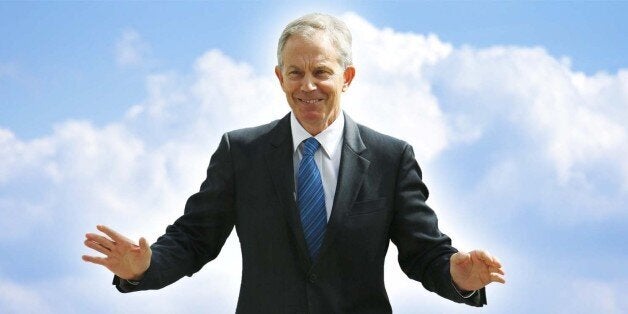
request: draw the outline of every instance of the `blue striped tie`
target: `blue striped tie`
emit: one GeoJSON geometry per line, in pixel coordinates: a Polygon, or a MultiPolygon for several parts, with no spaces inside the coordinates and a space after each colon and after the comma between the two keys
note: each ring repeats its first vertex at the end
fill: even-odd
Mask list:
{"type": "Polygon", "coordinates": [[[320,173],[314,160],[314,154],[320,146],[319,142],[315,138],[311,137],[303,142],[302,156],[297,177],[297,201],[300,212],[300,216],[303,230],[311,259],[315,259],[320,249],[324,236],[326,225],[326,213],[324,192],[320,173]]]}

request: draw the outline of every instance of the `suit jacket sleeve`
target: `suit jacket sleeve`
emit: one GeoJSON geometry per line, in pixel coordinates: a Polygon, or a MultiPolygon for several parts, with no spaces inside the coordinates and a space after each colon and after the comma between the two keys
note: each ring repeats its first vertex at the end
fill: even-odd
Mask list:
{"type": "Polygon", "coordinates": [[[185,275],[190,276],[201,269],[203,265],[212,260],[217,256],[233,228],[235,220],[233,206],[234,193],[233,188],[233,171],[230,154],[229,134],[225,134],[211,159],[207,172],[207,177],[201,186],[200,191],[189,198],[186,204],[184,214],[171,225],[167,227],[165,234],[151,245],[152,252],[151,265],[138,285],[133,285],[115,276],[113,284],[122,292],[152,289],[159,289],[176,281],[185,275]]]}
{"type": "Polygon", "coordinates": [[[402,154],[396,183],[395,210],[391,231],[391,239],[398,249],[398,262],[407,276],[422,283],[426,289],[456,302],[477,306],[486,304],[485,289],[476,292],[471,298],[464,298],[458,293],[453,285],[449,268],[451,255],[457,251],[451,244],[451,239],[439,231],[437,218],[433,210],[425,203],[428,196],[428,190],[422,180],[421,170],[414,157],[412,147],[406,144],[402,154]]]}

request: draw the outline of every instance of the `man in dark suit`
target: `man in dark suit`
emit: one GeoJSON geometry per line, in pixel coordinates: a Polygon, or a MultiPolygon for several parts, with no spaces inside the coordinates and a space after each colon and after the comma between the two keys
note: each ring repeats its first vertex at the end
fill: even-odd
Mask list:
{"type": "Polygon", "coordinates": [[[138,245],[106,226],[96,227],[107,236],[88,232],[84,244],[107,257],[82,256],[84,260],[105,266],[115,274],[114,283],[121,292],[161,288],[198,271],[206,263],[216,258],[234,226],[240,241],[242,256],[242,278],[237,313],[390,313],[391,309],[384,285],[384,261],[390,240],[398,247],[398,263],[409,277],[422,283],[425,288],[453,301],[478,306],[486,305],[485,286],[491,282],[504,282],[504,273],[498,260],[485,251],[459,252],[451,246],[451,240],[438,230],[436,214],[425,203],[428,193],[410,145],[356,123],[340,109],[341,95],[350,85],[355,74],[351,59],[351,36],[345,24],[336,18],[321,14],[310,14],[293,21],[286,27],[279,40],[276,74],[292,111],[283,118],[265,125],[226,133],[212,157],[201,190],[188,199],[184,214],[166,229],[165,233],[150,248],[143,237],[138,245]]]}

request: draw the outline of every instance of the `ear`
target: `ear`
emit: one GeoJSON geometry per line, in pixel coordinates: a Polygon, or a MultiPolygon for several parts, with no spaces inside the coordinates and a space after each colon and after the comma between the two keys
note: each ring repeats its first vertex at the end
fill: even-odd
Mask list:
{"type": "Polygon", "coordinates": [[[280,67],[278,66],[276,66],[275,69],[275,73],[282,87],[283,87],[283,75],[280,67]]]}
{"type": "Polygon", "coordinates": [[[345,70],[343,75],[344,81],[343,87],[342,90],[343,92],[347,90],[351,83],[355,75],[355,68],[352,66],[348,66],[345,70]]]}

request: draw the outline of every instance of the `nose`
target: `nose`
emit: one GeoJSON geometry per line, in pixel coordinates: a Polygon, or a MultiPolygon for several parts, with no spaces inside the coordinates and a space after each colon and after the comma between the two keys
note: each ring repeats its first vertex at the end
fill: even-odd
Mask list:
{"type": "Polygon", "coordinates": [[[304,77],[301,86],[301,91],[308,92],[312,91],[316,89],[316,84],[315,84],[313,79],[308,75],[307,75],[305,76],[304,77]]]}

